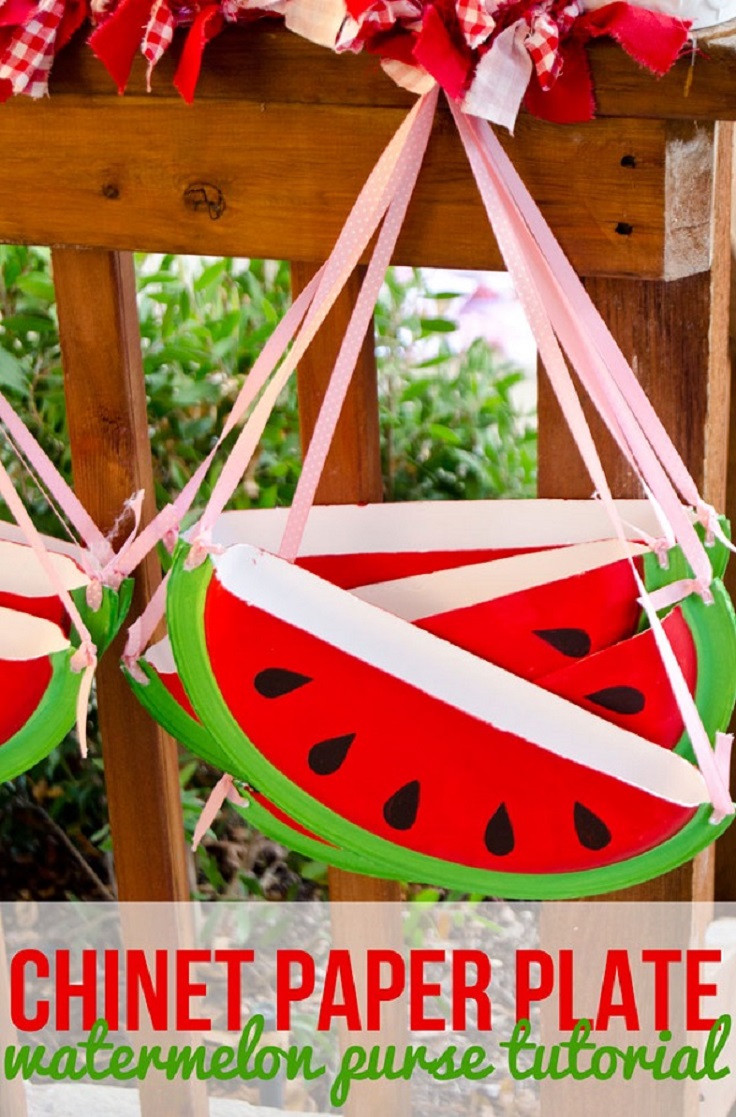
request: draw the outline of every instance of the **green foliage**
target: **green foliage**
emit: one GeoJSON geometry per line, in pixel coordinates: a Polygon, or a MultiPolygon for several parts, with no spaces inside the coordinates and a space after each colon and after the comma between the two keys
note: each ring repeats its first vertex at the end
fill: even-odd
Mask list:
{"type": "Polygon", "coordinates": [[[438,313],[451,296],[430,298],[419,270],[402,281],[394,271],[389,274],[384,296],[376,312],[382,435],[382,458],[386,500],[479,499],[534,496],[536,479],[536,428],[529,416],[521,415],[512,390],[523,381],[523,373],[500,360],[498,352],[480,338],[463,351],[454,354],[446,340],[457,328],[457,322],[438,313]],[[438,311],[430,317],[419,314],[428,301],[435,301],[438,311]]]}
{"type": "MultiPolygon", "coordinates": [[[[430,297],[420,271],[403,278],[391,271],[376,317],[382,447],[386,498],[392,500],[529,496],[534,492],[536,434],[532,418],[521,413],[513,392],[523,374],[505,364],[487,343],[479,341],[455,355],[448,344],[458,325],[448,312],[448,296],[430,297]]],[[[138,258],[140,321],[152,451],[159,504],[177,494],[214,443],[227,413],[264,342],[289,303],[288,267],[284,263],[143,256],[138,258]]],[[[55,303],[47,250],[0,245],[0,385],[67,480],[71,474],[55,303]]],[[[0,843],[5,854],[34,861],[50,834],[70,838],[94,875],[105,876],[105,854],[109,844],[101,756],[81,765],[71,737],[47,760],[16,781],[0,786],[0,843]]],[[[290,504],[300,469],[296,388],[289,385],[268,424],[258,453],[233,501],[236,508],[290,504]]],[[[212,847],[204,844],[198,862],[201,894],[262,894],[257,873],[240,873],[235,891],[212,847]]],[[[9,446],[0,443],[0,453],[40,530],[58,535],[63,527],[9,446]]],[[[200,763],[184,755],[181,778],[185,826],[190,837],[203,800],[215,776],[200,763]]],[[[304,888],[325,888],[326,866],[291,854],[285,895],[304,894],[304,888]]],[[[62,880],[56,894],[95,893],[83,871],[62,880]]],[[[226,456],[221,453],[198,500],[201,508],[226,456]]],[[[16,887],[0,869],[0,894],[10,896],[16,887]]],[[[219,836],[235,823],[231,811],[218,824],[219,836]]],[[[95,708],[89,726],[93,745],[97,735],[95,708]]]]}
{"type": "MultiPolygon", "coordinates": [[[[141,331],[158,499],[161,504],[178,492],[216,440],[246,375],[278,320],[282,317],[289,303],[289,275],[286,263],[253,261],[248,264],[230,259],[209,262],[166,256],[152,269],[151,258],[139,257],[141,331]]],[[[233,502],[233,507],[268,506],[290,501],[299,473],[299,443],[295,385],[291,384],[284,392],[279,409],[270,418],[259,453],[233,502]]],[[[203,504],[226,458],[223,452],[213,466],[199,504],[203,504]]]]}

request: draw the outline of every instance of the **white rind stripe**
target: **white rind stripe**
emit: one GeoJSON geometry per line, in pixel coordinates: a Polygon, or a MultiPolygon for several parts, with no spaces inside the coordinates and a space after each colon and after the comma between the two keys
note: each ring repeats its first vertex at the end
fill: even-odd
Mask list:
{"type": "Polygon", "coordinates": [[[155,644],[149,647],[145,653],[143,658],[151,665],[158,674],[177,674],[177,670],[169,637],[167,636],[155,644]]]}
{"type": "Polygon", "coordinates": [[[679,756],[615,726],[573,704],[354,597],[306,571],[247,545],[240,545],[212,557],[217,576],[232,595],[318,637],[334,647],[406,682],[419,690],[498,729],[508,731],[560,757],[568,759],[662,798],[691,808],[710,801],[700,771],[679,756]]]}
{"type": "MultiPolygon", "coordinates": [[[[526,554],[493,561],[381,582],[351,590],[355,596],[408,621],[412,621],[476,605],[606,566],[626,558],[627,551],[618,539],[573,545],[555,550],[526,554]]],[[[642,544],[629,543],[628,554],[639,555],[648,549],[642,544]]]]}
{"type": "MultiPolygon", "coordinates": [[[[603,506],[595,500],[500,500],[496,501],[442,501],[314,507],[310,513],[300,555],[444,551],[561,546],[612,538],[612,526],[603,506]]],[[[223,513],[214,527],[214,542],[224,546],[248,543],[274,553],[278,552],[289,509],[255,509],[223,513]]],[[[640,499],[615,502],[624,524],[635,525],[628,533],[631,539],[643,539],[642,531],[655,538],[663,534],[649,503],[640,499]]]]}
{"type": "MultiPolygon", "coordinates": [[[[56,596],[56,589],[52,585],[48,576],[30,545],[15,541],[0,538],[0,590],[29,598],[56,596]]],[[[89,579],[68,555],[56,552],[49,552],[48,557],[55,569],[65,589],[69,591],[89,585],[89,579]]]]}
{"type": "Polygon", "coordinates": [[[11,661],[27,661],[47,656],[53,653],[67,650],[71,644],[60,628],[53,622],[24,613],[0,607],[0,660],[11,661]]]}

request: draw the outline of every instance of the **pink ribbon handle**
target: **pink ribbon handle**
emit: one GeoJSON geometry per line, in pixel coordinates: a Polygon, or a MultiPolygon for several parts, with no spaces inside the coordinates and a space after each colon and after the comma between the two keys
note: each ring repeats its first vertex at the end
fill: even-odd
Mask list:
{"type": "Polygon", "coordinates": [[[88,702],[97,661],[96,647],[75,603],[52,561],[43,540],[20,499],[4,466],[0,462],[0,493],[32,549],[55,592],[63,604],[80,638],[80,646],[70,659],[72,671],[83,673],[76,705],[76,722],[82,755],[86,758],[87,752],[86,722],[88,702]]]}
{"type": "Polygon", "coordinates": [[[587,334],[605,361],[618,388],[633,410],[640,417],[647,437],[686,503],[699,511],[704,523],[718,535],[722,542],[729,544],[713,526],[714,510],[702,500],[694,481],[655,410],[595,305],[585,290],[510,159],[485,121],[474,121],[474,126],[483,144],[492,150],[497,170],[514,196],[523,216],[560,284],[574,305],[574,312],[584,325],[587,334]]]}
{"type": "Polygon", "coordinates": [[[418,101],[404,120],[379,159],[352,210],[325,266],[314,302],[293,347],[254,409],[249,425],[244,427],[213,489],[210,500],[200,523],[191,561],[199,561],[209,546],[210,535],[215,522],[226,506],[246,468],[279,393],[317,333],[364,252],[389,207],[406,172],[406,168],[416,160],[418,150],[414,137],[424,135],[428,122],[432,120],[438,91],[432,90],[418,101]]]}
{"type": "MultiPolygon", "coordinates": [[[[673,487],[671,463],[680,457],[657,419],[661,436],[650,438],[650,403],[646,409],[632,403],[635,394],[629,390],[628,381],[635,378],[620,350],[604,326],[607,342],[604,355],[596,344],[589,327],[593,321],[603,322],[491,130],[476,120],[468,123],[469,133],[473,133],[479,159],[492,162],[500,181],[518,206],[523,232],[535,246],[535,279],[554,323],[555,329],[571,359],[578,377],[644,487],[647,496],[654,496],[655,511],[663,512],[694,571],[706,599],[712,575],[710,560],[673,487]],[[611,364],[627,367],[628,380],[612,374],[611,364]],[[549,251],[543,251],[536,231],[545,229],[544,241],[549,251]],[[534,231],[526,218],[531,207],[534,211],[534,231]],[[565,268],[556,266],[560,256],[565,260],[565,268]],[[520,199],[523,193],[525,205],[523,212],[520,199]],[[502,176],[501,163],[508,173],[502,176]]],[[[690,478],[690,488],[682,496],[700,510],[705,507],[690,478]]]]}
{"type": "Polygon", "coordinates": [[[475,131],[461,113],[455,112],[457,124],[493,228],[505,261],[536,337],[545,366],[572,433],[611,520],[615,532],[629,556],[640,593],[642,605],[646,611],[714,809],[713,822],[735,812],[728,787],[727,768],[730,746],[728,735],[718,734],[714,752],[678,663],[628,550],[624,528],[617,511],[592,436],[540,292],[540,279],[546,276],[542,254],[517,205],[513,190],[508,189],[496,166],[495,151],[481,144],[475,131]]]}
{"type": "Polygon", "coordinates": [[[114,556],[111,545],[44,451],[4,396],[0,392],[0,420],[6,427],[14,444],[34,471],[98,563],[103,566],[114,556]]]}
{"type": "MultiPolygon", "coordinates": [[[[279,395],[304,352],[313,339],[398,192],[401,183],[418,173],[436,105],[437,93],[433,90],[416,104],[385,149],[356,202],[326,264],[301,293],[270,338],[249,375],[215,448],[194,474],[176,502],[162,511],[131,546],[123,568],[132,569],[168,531],[178,529],[179,521],[192,502],[221,443],[258,397],[213,489],[208,505],[194,532],[190,565],[196,565],[211,548],[210,533],[248,466],[279,395]],[[293,348],[277,369],[277,361],[295,337],[293,348]]],[[[129,670],[135,670],[135,665],[165,612],[165,593],[162,589],[149,603],[139,620],[130,628],[123,659],[129,670]]],[[[389,234],[382,230],[373,257],[389,234]]],[[[373,275],[382,265],[373,265],[373,275]]]]}
{"type": "Polygon", "coordinates": [[[160,541],[170,533],[178,534],[180,524],[193,503],[216,455],[223,442],[247,413],[268,382],[276,365],[292,341],[319,288],[324,269],[321,269],[292,304],[272,333],[247,376],[214,447],[192,475],[182,491],[173,503],[161,510],[131,544],[126,554],[116,562],[117,572],[130,573],[160,541]]]}
{"type": "Polygon", "coordinates": [[[400,171],[396,192],[385,219],[323,399],[284,532],[279,552],[282,557],[292,562],[296,558],[349,386],[351,382],[366,332],[372,321],[376,302],[401,229],[423,160],[431,129],[438,93],[434,89],[426,97],[417,121],[417,127],[407,142],[404,163],[400,171]]]}

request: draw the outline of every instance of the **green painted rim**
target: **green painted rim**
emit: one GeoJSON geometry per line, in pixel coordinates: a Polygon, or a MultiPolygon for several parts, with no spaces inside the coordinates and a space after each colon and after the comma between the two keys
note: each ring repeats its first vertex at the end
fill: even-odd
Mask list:
{"type": "MultiPolygon", "coordinates": [[[[84,588],[74,590],[71,595],[100,655],[108,647],[119,631],[130,608],[134,587],[133,579],[128,578],[123,581],[117,591],[105,586],[102,592],[102,602],[100,608],[94,612],[87,604],[84,588]]],[[[73,629],[71,638],[73,643],[78,644],[78,636],[73,629]]]]}
{"type": "MultiPolygon", "coordinates": [[[[668,553],[668,566],[663,568],[656,555],[650,552],[644,555],[644,570],[647,589],[652,592],[661,587],[682,579],[694,578],[694,574],[682,551],[681,546],[675,546],[668,553]]],[[[705,529],[700,523],[694,525],[696,533],[705,545],[712,569],[714,581],[722,579],[730,556],[730,550],[716,538],[711,545],[705,544],[705,529]]],[[[724,517],[718,516],[719,524],[725,536],[731,538],[730,522],[724,517]]]]}
{"type": "MultiPolygon", "coordinates": [[[[654,849],[627,860],[596,869],[555,874],[506,873],[463,866],[400,847],[361,828],[324,807],[275,768],[248,739],[227,708],[210,667],[204,631],[204,604],[214,569],[210,558],[192,571],[184,567],[189,546],[182,541],[176,553],[167,596],[167,619],[178,670],[193,706],[218,741],[228,759],[227,767],[237,776],[242,773],[285,811],[328,841],[381,864],[381,875],[401,879],[424,880],[450,888],[520,899],[561,899],[598,895],[627,887],[664,874],[689,860],[719,836],[731,822],[732,816],[713,826],[711,806],[703,805],[680,832],[654,849]]],[[[705,609],[723,613],[727,598],[719,589],[714,604],[705,609]]],[[[701,702],[706,686],[699,671],[701,685],[696,688],[696,702],[701,702]]],[[[732,704],[735,675],[729,674],[729,708],[732,704]]],[[[733,611],[728,607],[724,610],[733,636],[733,611]]],[[[697,610],[687,621],[700,624],[697,610]]],[[[708,656],[705,667],[714,668],[708,656]]]]}
{"type": "Polygon", "coordinates": [[[41,700],[31,716],[19,731],[0,746],[0,781],[11,780],[44,759],[63,739],[75,723],[77,698],[83,674],[73,672],[69,664],[75,649],[70,648],[64,651],[53,653],[50,658],[53,670],[50,682],[41,700]]]}
{"type": "MultiPolygon", "coordinates": [[[[13,779],[49,755],[73,727],[76,720],[76,704],[83,673],[71,670],[70,662],[80,639],[73,628],[70,637],[72,647],[62,652],[53,653],[49,658],[52,664],[52,677],[40,702],[29,719],[17,733],[0,746],[0,782],[13,779]]],[[[116,635],[125,619],[132,598],[133,584],[132,579],[125,579],[118,592],[104,587],[101,608],[94,612],[87,606],[84,590],[74,590],[72,595],[100,655],[116,635]]]]}
{"type": "MultiPolygon", "coordinates": [[[[736,614],[729,595],[720,581],[716,581],[710,586],[714,599],[713,604],[706,605],[700,597],[693,594],[681,603],[682,612],[695,644],[698,670],[695,694],[695,701],[705,728],[712,741],[716,732],[723,730],[729,725],[736,700],[736,614]]],[[[685,730],[674,750],[695,764],[695,755],[688,735],[685,730]]]]}
{"type": "MultiPolygon", "coordinates": [[[[125,669],[128,680],[140,703],[167,731],[185,746],[208,763],[221,770],[229,770],[230,758],[204,726],[189,715],[170,693],[150,664],[141,659],[138,665],[147,677],[148,684],[140,683],[125,669]]],[[[377,876],[386,876],[385,867],[368,861],[364,856],[328,844],[317,838],[310,838],[275,816],[261,803],[250,797],[248,808],[237,808],[244,818],[267,836],[312,859],[328,862],[348,871],[377,876]]],[[[244,796],[248,798],[248,786],[244,796]]]]}
{"type": "Polygon", "coordinates": [[[190,717],[162,682],[157,673],[145,660],[140,659],[137,665],[149,681],[145,684],[138,682],[124,666],[123,670],[134,693],[141,704],[167,732],[207,763],[221,770],[225,770],[229,757],[212,735],[201,723],[190,717]]]}

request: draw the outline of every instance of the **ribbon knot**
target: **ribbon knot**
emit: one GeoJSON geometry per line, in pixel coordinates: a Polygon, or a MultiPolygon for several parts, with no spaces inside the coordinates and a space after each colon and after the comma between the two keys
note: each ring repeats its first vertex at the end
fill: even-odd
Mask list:
{"type": "Polygon", "coordinates": [[[204,530],[197,535],[192,541],[190,551],[185,561],[185,568],[188,570],[194,570],[204,562],[208,555],[213,554],[223,554],[224,547],[213,543],[210,530],[204,530]]]}
{"type": "Polygon", "coordinates": [[[101,607],[103,599],[103,587],[101,573],[92,573],[90,576],[90,581],[86,589],[85,597],[87,605],[93,612],[97,612],[101,607]]]}
{"type": "Polygon", "coordinates": [[[172,555],[178,542],[179,532],[179,524],[175,527],[169,527],[164,533],[162,537],[163,544],[168,554],[172,555]]]}
{"type": "Polygon", "coordinates": [[[225,801],[229,801],[242,808],[246,808],[250,805],[248,800],[242,797],[235,787],[233,777],[228,774],[224,774],[213,789],[201,813],[194,832],[192,848],[195,852],[210,826],[219,812],[225,801]]]}
{"type": "Polygon", "coordinates": [[[76,673],[92,668],[93,670],[97,664],[96,647],[89,641],[84,641],[74,653],[70,661],[71,669],[76,673]]]}
{"type": "Polygon", "coordinates": [[[85,640],[71,657],[70,666],[75,673],[83,672],[77,697],[76,714],[76,724],[82,757],[86,758],[88,753],[87,738],[87,712],[92,685],[97,665],[97,653],[94,644],[89,640],[85,640]]]}
{"type": "Polygon", "coordinates": [[[705,542],[706,546],[713,546],[717,534],[720,530],[720,526],[717,513],[713,506],[704,501],[700,501],[696,509],[696,513],[698,518],[698,522],[704,527],[706,534],[705,542]]]}
{"type": "Polygon", "coordinates": [[[82,565],[90,581],[86,593],[87,605],[96,612],[102,604],[102,590],[105,586],[117,591],[126,576],[119,568],[125,555],[131,548],[139,530],[142,512],[144,493],[141,489],[131,496],[125,503],[108,536],[99,543],[93,544],[81,556],[82,565]],[[113,549],[110,540],[116,536],[123,521],[130,513],[133,518],[132,527],[117,553],[113,549]]]}
{"type": "Polygon", "coordinates": [[[671,547],[670,541],[664,537],[660,537],[651,541],[651,549],[658,561],[662,570],[669,570],[669,554],[671,547]]]}
{"type": "Polygon", "coordinates": [[[139,665],[139,659],[142,653],[142,649],[145,644],[145,634],[143,630],[142,618],[140,616],[129,628],[125,646],[121,659],[123,665],[131,676],[139,685],[148,686],[149,680],[145,673],[139,665]]]}
{"type": "Polygon", "coordinates": [[[137,657],[124,654],[121,658],[122,662],[130,677],[141,686],[148,686],[150,680],[140,666],[137,657]]]}
{"type": "Polygon", "coordinates": [[[710,581],[703,576],[699,576],[692,580],[693,592],[697,594],[701,597],[705,604],[712,604],[714,599],[710,587],[710,581]]]}

